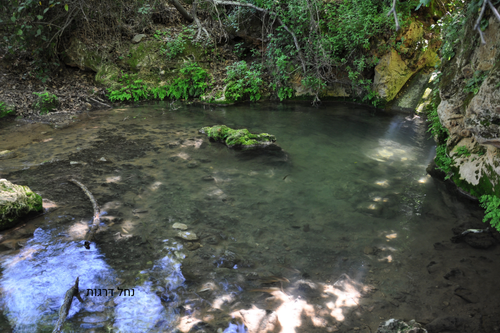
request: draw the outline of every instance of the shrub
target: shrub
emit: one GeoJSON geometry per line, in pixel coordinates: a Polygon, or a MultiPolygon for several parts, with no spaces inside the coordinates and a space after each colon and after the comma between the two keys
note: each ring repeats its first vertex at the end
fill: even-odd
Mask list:
{"type": "Polygon", "coordinates": [[[192,63],[187,63],[180,69],[181,77],[175,79],[173,84],[169,87],[168,92],[168,97],[178,99],[181,98],[186,99],[190,97],[198,97],[205,91],[208,86],[206,82],[208,75],[207,71],[203,69],[195,62],[190,62],[192,63]]]}
{"type": "Polygon", "coordinates": [[[244,99],[250,99],[250,101],[257,101],[261,98],[260,89],[262,84],[261,73],[259,66],[248,67],[246,61],[240,61],[226,68],[227,72],[227,78],[224,80],[227,85],[225,95],[227,100],[238,101],[244,99]]]}
{"type": "Polygon", "coordinates": [[[3,102],[0,102],[0,118],[6,117],[6,116],[15,112],[14,108],[8,108],[10,107],[3,102]]]}
{"type": "Polygon", "coordinates": [[[46,91],[42,93],[33,92],[33,94],[37,95],[38,96],[38,100],[34,103],[33,107],[38,110],[39,110],[42,115],[46,114],[52,111],[59,106],[59,101],[56,95],[50,93],[46,91]]]}
{"type": "Polygon", "coordinates": [[[162,100],[166,97],[174,99],[187,99],[191,97],[198,97],[205,91],[208,86],[207,82],[208,73],[195,62],[191,62],[185,64],[180,70],[181,76],[175,79],[171,85],[167,86],[160,86],[150,87],[144,84],[142,80],[137,80],[137,74],[131,74],[123,73],[117,81],[122,84],[120,88],[116,89],[108,88],[108,98],[112,101],[128,101],[132,99],[135,101],[153,99],[158,99],[162,100]]]}

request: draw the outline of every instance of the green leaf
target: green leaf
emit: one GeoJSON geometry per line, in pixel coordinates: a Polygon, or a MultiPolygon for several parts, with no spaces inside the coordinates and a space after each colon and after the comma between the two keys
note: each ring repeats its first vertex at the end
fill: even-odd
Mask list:
{"type": "Polygon", "coordinates": [[[12,16],[11,19],[12,22],[15,22],[16,21],[16,17],[14,16],[12,16]]]}
{"type": "Polygon", "coordinates": [[[39,20],[42,20],[43,18],[43,16],[39,15],[37,15],[37,19],[39,20]]]}
{"type": "Polygon", "coordinates": [[[21,30],[22,29],[18,30],[17,34],[19,35],[23,35],[23,31],[21,30]]]}
{"type": "Polygon", "coordinates": [[[43,14],[44,14],[49,10],[49,6],[48,8],[44,9],[43,14]]]}
{"type": "Polygon", "coordinates": [[[64,7],[67,12],[68,10],[68,4],[65,4],[64,7]]]}
{"type": "Polygon", "coordinates": [[[41,29],[38,29],[35,37],[39,36],[40,34],[41,36],[41,29]]]}

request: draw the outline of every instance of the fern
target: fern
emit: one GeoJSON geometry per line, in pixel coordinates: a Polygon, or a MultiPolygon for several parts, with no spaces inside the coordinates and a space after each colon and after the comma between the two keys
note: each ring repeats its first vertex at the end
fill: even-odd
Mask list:
{"type": "Polygon", "coordinates": [[[500,198],[496,196],[492,195],[484,195],[479,198],[481,205],[485,210],[485,215],[483,219],[485,223],[489,221],[492,227],[493,227],[500,232],[500,198]]]}

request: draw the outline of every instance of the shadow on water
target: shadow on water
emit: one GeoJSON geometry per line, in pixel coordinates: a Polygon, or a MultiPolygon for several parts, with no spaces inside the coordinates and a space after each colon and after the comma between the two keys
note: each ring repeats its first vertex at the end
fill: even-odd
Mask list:
{"type": "Polygon", "coordinates": [[[463,222],[481,224],[481,212],[471,203],[458,201],[424,172],[434,150],[422,119],[396,115],[376,115],[362,108],[333,103],[317,109],[299,105],[264,105],[223,108],[184,106],[174,112],[163,103],[96,113],[93,120],[83,120],[71,127],[58,130],[32,125],[19,131],[6,127],[9,138],[0,148],[14,150],[16,155],[1,165],[0,175],[14,182],[29,185],[53,206],[45,215],[28,223],[25,231],[13,232],[2,245],[2,309],[14,332],[51,331],[65,293],[79,275],[84,304],[74,300],[67,323],[67,331],[84,332],[222,332],[235,332],[241,322],[249,332],[374,332],[380,321],[393,317],[429,322],[442,315],[470,316],[472,310],[467,305],[474,301],[484,318],[492,318],[497,305],[492,288],[473,282],[475,275],[492,282],[497,272],[488,264],[499,257],[497,248],[479,255],[465,244],[450,243],[451,228],[463,222]],[[197,129],[217,124],[275,134],[282,149],[239,151],[208,141],[197,129]],[[93,211],[85,195],[67,180],[72,177],[79,179],[92,191],[105,214],[91,250],[84,250],[82,242],[93,211]],[[15,135],[31,135],[16,147],[15,135]],[[480,308],[482,304],[496,304],[491,311],[480,308]],[[468,286],[456,292],[457,284],[468,286]]]}

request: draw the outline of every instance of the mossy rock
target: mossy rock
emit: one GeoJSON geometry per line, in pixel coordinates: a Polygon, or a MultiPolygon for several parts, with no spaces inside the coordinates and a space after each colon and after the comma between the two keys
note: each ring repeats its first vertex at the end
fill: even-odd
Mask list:
{"type": "Polygon", "coordinates": [[[20,218],[32,212],[39,212],[43,209],[41,196],[35,193],[27,186],[17,185],[13,184],[5,179],[0,179],[0,231],[10,228],[17,224],[19,222],[20,218]]]}
{"type": "Polygon", "coordinates": [[[276,140],[275,136],[267,133],[255,134],[250,133],[247,129],[240,129],[238,130],[232,129],[224,125],[216,125],[212,127],[203,127],[200,131],[200,133],[206,134],[211,140],[225,143],[230,148],[240,148],[244,149],[265,147],[273,144],[276,140]]]}

